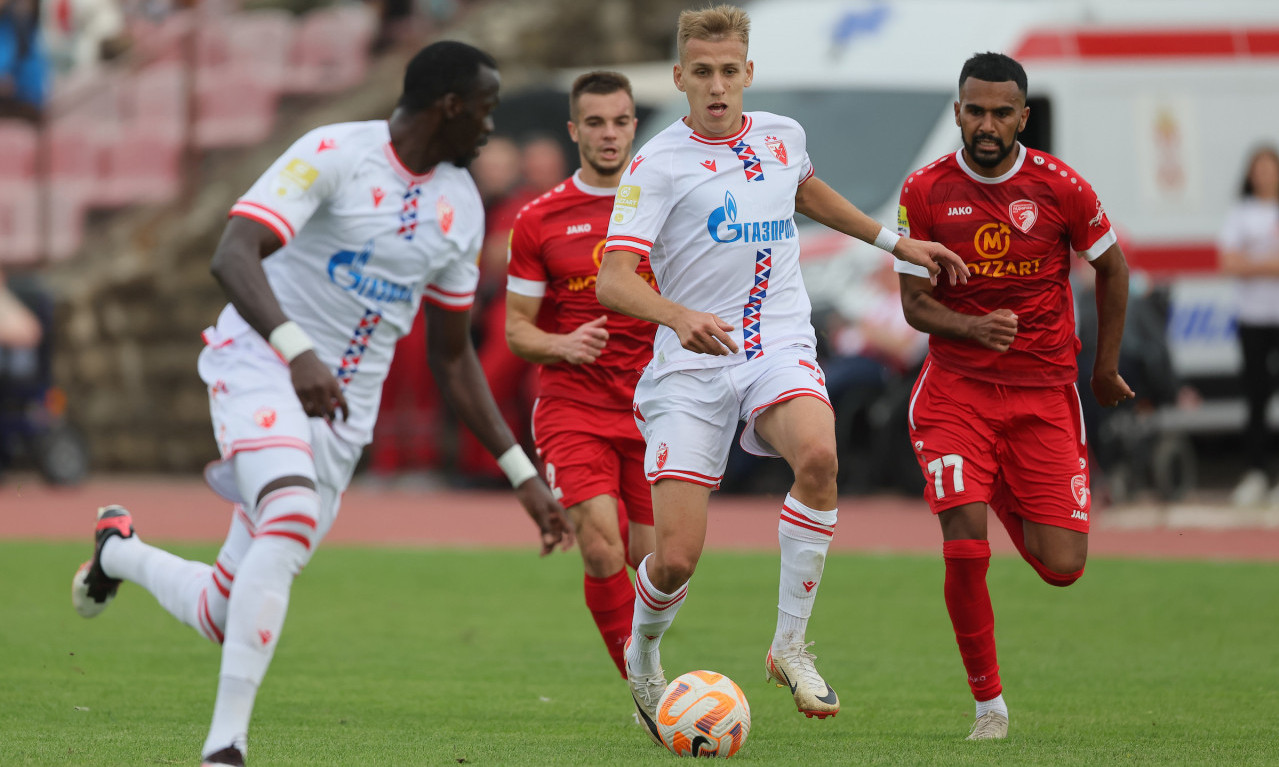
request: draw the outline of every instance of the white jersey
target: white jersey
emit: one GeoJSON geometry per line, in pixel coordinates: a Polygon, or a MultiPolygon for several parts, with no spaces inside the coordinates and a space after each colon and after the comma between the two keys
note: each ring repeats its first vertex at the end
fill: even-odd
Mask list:
{"type": "MultiPolygon", "coordinates": [[[[323,126],[305,135],[283,154],[232,208],[231,214],[253,219],[271,228],[285,245],[263,261],[266,276],[287,317],[300,325],[313,340],[318,357],[334,371],[349,406],[349,420],[333,424],[340,437],[362,444],[369,441],[396,341],[409,330],[422,298],[450,310],[465,311],[471,307],[478,279],[477,259],[485,227],[481,199],[467,170],[443,162],[424,175],[414,175],[394,154],[385,120],[323,126]]],[[[224,343],[254,332],[230,304],[220,316],[210,344],[224,343]]]]}
{"type": "Polygon", "coordinates": [[[738,364],[766,354],[769,349],[799,345],[815,348],[810,304],[799,269],[799,245],[794,217],[796,189],[813,175],[802,127],[790,118],[763,112],[745,113],[742,129],[730,137],[712,138],[697,134],[680,119],[650,140],[636,154],[620,182],[611,219],[606,247],[648,256],[661,294],[688,308],[715,314],[734,327],[739,353],[726,356],[711,356],[684,350],[673,330],[660,325],[654,340],[653,373],[738,364]]]}

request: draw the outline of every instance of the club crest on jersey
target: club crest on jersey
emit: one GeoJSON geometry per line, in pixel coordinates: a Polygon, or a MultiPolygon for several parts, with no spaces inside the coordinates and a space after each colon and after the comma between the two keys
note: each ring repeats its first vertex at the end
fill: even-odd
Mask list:
{"type": "Polygon", "coordinates": [[[1035,202],[1027,199],[1020,199],[1010,203],[1008,209],[1011,222],[1024,233],[1028,233],[1037,221],[1038,215],[1038,207],[1035,202]]]}
{"type": "Polygon", "coordinates": [[[372,197],[375,208],[379,207],[386,195],[385,191],[380,187],[372,187],[372,197]]]}
{"type": "Polygon", "coordinates": [[[783,140],[775,136],[765,136],[765,143],[766,146],[776,159],[784,165],[788,165],[788,154],[783,140]]]}
{"type": "Polygon", "coordinates": [[[446,197],[442,195],[436,200],[436,207],[437,221],[442,232],[447,235],[451,230],[454,220],[454,216],[455,212],[453,207],[446,197]]]}
{"type": "Polygon", "coordinates": [[[620,185],[615,196],[615,203],[611,218],[614,223],[623,224],[629,223],[635,217],[641,193],[641,187],[637,185],[620,185]]]}

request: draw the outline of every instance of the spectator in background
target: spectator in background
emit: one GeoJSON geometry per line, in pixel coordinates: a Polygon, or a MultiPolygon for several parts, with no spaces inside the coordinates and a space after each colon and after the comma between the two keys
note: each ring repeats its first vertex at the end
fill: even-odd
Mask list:
{"type": "Polygon", "coordinates": [[[80,74],[93,72],[102,61],[112,59],[125,51],[132,44],[125,25],[125,16],[117,0],[43,0],[41,25],[51,64],[59,74],[80,74]]]}
{"type": "MultiPolygon", "coordinates": [[[[1242,189],[1242,198],[1229,212],[1219,239],[1219,263],[1223,273],[1238,278],[1237,325],[1243,363],[1242,386],[1247,402],[1245,445],[1250,466],[1233,492],[1231,501],[1238,506],[1257,505],[1265,500],[1270,482],[1267,472],[1274,468],[1268,465],[1275,443],[1267,421],[1267,407],[1272,393],[1279,385],[1279,290],[1279,150],[1272,146],[1264,146],[1255,150],[1250,158],[1242,189]]],[[[1279,505],[1279,484],[1269,491],[1270,504],[1279,505]]]]}
{"type": "Polygon", "coordinates": [[[0,0],[0,117],[16,117],[32,121],[40,121],[47,100],[51,81],[49,60],[40,36],[38,0],[0,0]]]}
{"type": "Polygon", "coordinates": [[[42,336],[42,330],[38,319],[16,295],[8,288],[3,273],[0,273],[0,347],[12,349],[22,349],[36,347],[42,336]]]}

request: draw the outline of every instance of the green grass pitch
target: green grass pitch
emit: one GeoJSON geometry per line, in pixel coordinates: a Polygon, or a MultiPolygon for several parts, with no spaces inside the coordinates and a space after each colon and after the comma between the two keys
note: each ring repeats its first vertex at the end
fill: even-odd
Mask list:
{"type": "MultiPolygon", "coordinates": [[[[725,672],[740,684],[752,705],[754,727],[736,762],[753,764],[1034,765],[1279,764],[1279,566],[1094,559],[1082,581],[1066,590],[1046,586],[1019,560],[996,557],[989,572],[1003,675],[1012,715],[1011,736],[1004,742],[965,743],[973,708],[942,600],[940,557],[832,555],[809,632],[823,673],[841,695],[843,709],[835,719],[809,720],[796,712],[787,692],[765,683],[762,663],[775,619],[777,564],[775,553],[707,552],[662,654],[668,678],[699,667],[725,672]]],[[[576,552],[541,560],[529,552],[342,548],[322,548],[296,584],[284,635],[254,712],[249,761],[255,767],[274,765],[660,764],[676,758],[651,744],[632,719],[629,693],[609,662],[582,602],[580,564],[576,552]]],[[[164,613],[141,588],[126,584],[116,602],[96,620],[82,620],[69,607],[69,582],[88,545],[6,542],[0,544],[0,763],[7,765],[195,765],[205,734],[216,684],[218,650],[164,613]]],[[[214,548],[184,546],[177,553],[210,559],[214,548]]]]}

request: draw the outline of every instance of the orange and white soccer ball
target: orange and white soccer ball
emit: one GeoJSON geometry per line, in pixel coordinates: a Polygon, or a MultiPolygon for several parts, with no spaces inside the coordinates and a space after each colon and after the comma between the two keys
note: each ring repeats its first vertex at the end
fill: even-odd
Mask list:
{"type": "Polygon", "coordinates": [[[669,683],[661,699],[657,713],[657,727],[663,743],[677,756],[716,757],[726,758],[733,756],[745,742],[751,726],[750,709],[743,691],[727,676],[713,671],[697,670],[681,675],[669,683]]]}

